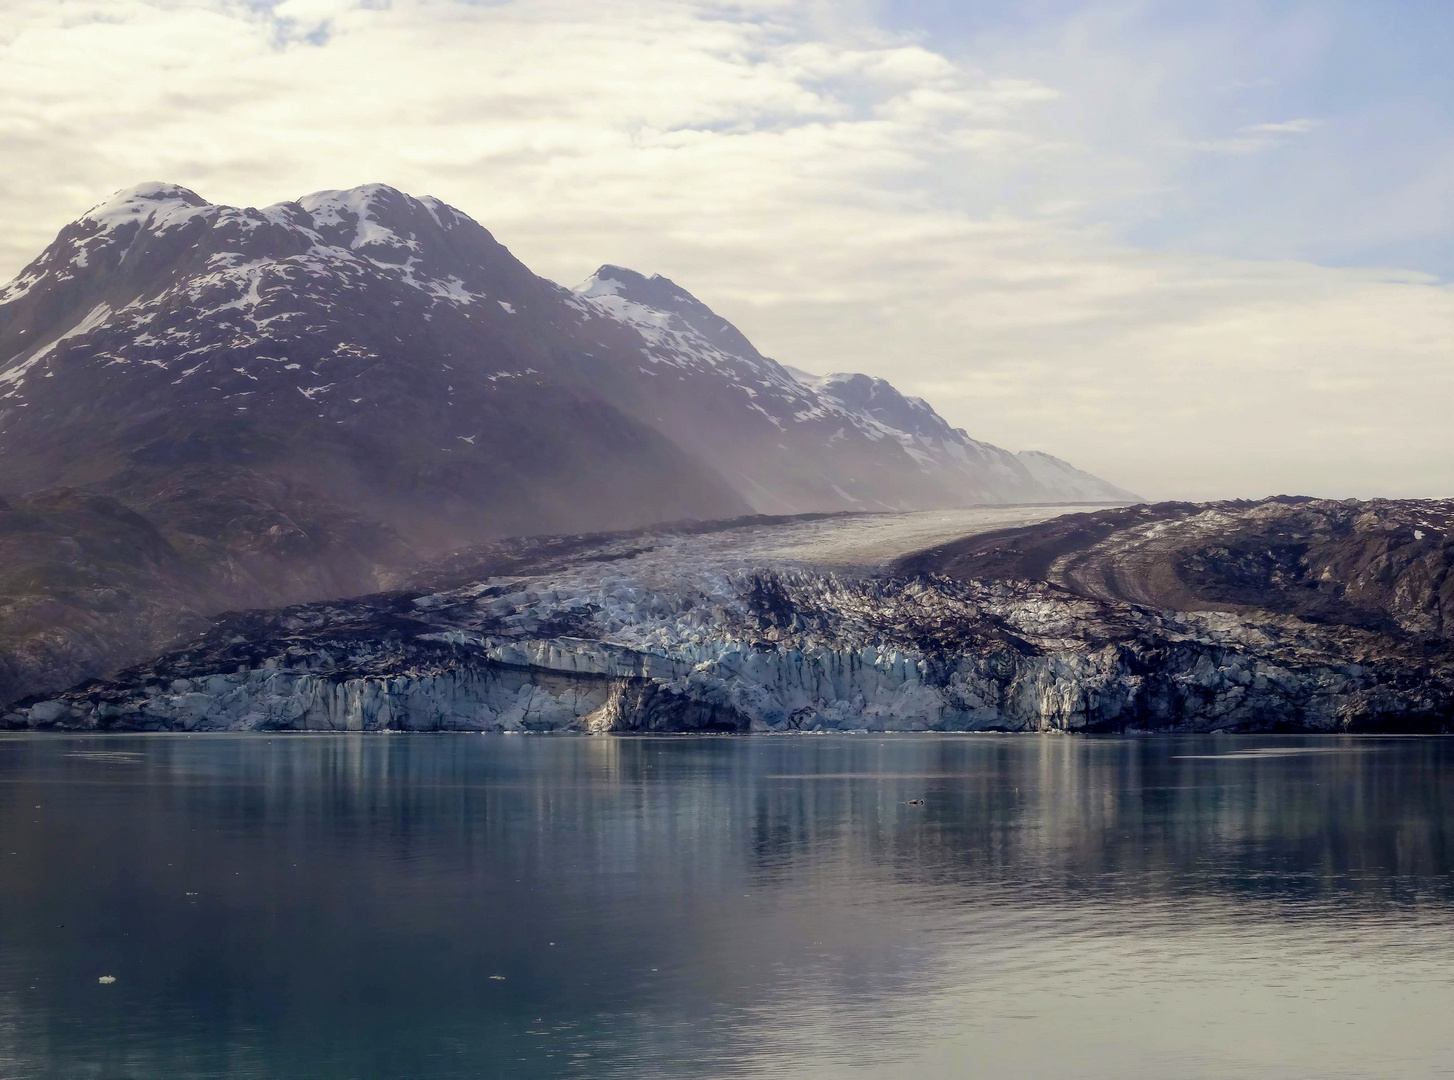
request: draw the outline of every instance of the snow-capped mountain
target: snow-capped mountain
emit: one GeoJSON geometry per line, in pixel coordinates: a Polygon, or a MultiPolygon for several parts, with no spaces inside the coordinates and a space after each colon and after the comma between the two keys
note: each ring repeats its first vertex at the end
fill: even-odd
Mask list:
{"type": "Polygon", "coordinates": [[[129,489],[191,467],[249,468],[284,477],[384,522],[426,548],[450,546],[479,535],[634,525],[648,520],[740,514],[749,506],[713,469],[601,398],[559,378],[563,360],[577,354],[583,317],[572,294],[531,274],[480,226],[440,203],[380,187],[325,193],[259,210],[214,206],[183,188],[152,183],[120,194],[73,223],[0,296],[0,457],[10,491],[72,483],[129,489]]]}
{"type": "Polygon", "coordinates": [[[640,360],[624,369],[636,385],[621,405],[717,467],[759,511],[777,513],[850,509],[899,510],[982,503],[1055,501],[1134,502],[1138,497],[1044,454],[1017,455],[972,438],[947,423],[924,400],[904,396],[885,380],[859,374],[810,375],[762,356],[741,332],[671,280],[608,265],[575,289],[577,295],[637,334],[640,360]]]}
{"type": "Polygon", "coordinates": [[[608,265],[574,291],[535,276],[476,222],[441,202],[377,185],[320,193],[261,209],[217,206],[174,184],[147,184],[119,193],[65,228],[41,256],[0,292],[0,451],[6,491],[77,484],[146,503],[159,482],[199,469],[225,488],[227,471],[248,468],[347,506],[428,550],[487,535],[622,527],[669,519],[845,509],[909,509],[979,502],[1128,499],[1130,494],[1046,457],[1027,459],[968,438],[923,403],[867,376],[798,377],[757,351],[740,332],[674,283],[608,265]]]}

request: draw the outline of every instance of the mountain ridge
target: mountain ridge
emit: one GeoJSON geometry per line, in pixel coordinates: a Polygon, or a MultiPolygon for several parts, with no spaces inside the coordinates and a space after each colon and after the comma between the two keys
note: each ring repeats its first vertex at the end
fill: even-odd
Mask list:
{"type": "Polygon", "coordinates": [[[951,426],[921,398],[906,397],[884,379],[852,372],[817,377],[763,356],[740,331],[671,279],[606,264],[573,291],[634,328],[649,342],[643,354],[654,365],[705,373],[740,373],[736,386],[750,397],[750,408],[782,435],[795,428],[820,426],[819,438],[790,450],[801,468],[770,488],[762,478],[778,474],[762,457],[774,444],[757,442],[729,447],[714,439],[710,419],[683,410],[666,432],[724,466],[727,475],[749,477],[752,490],[743,492],[760,512],[786,513],[843,509],[898,510],[987,502],[1064,501],[1141,501],[1138,496],[1042,453],[1038,473],[1019,455],[971,438],[964,429],[951,426]],[[895,472],[891,484],[876,484],[871,476],[877,464],[858,458],[846,473],[833,477],[834,460],[853,456],[850,438],[868,442],[896,444],[908,467],[895,472]]]}
{"type": "MultiPolygon", "coordinates": [[[[1122,502],[1135,496],[1043,455],[1035,471],[1021,457],[977,441],[943,421],[924,400],[903,397],[885,380],[853,374],[801,380],[757,350],[740,331],[675,282],[607,264],[574,291],[538,278],[471,218],[432,197],[415,198],[383,185],[320,192],[260,209],[213,205],[185,187],[156,182],[118,192],[73,223],[0,294],[0,415],[32,406],[24,389],[33,369],[52,379],[57,355],[109,336],[111,350],[93,350],[106,365],[141,362],[175,367],[174,387],[201,373],[234,384],[214,387],[225,399],[254,393],[234,375],[257,383],[257,355],[224,372],[211,365],[175,366],[179,358],[275,346],[303,327],[316,334],[337,329],[315,318],[337,308],[406,307],[414,328],[437,321],[454,324],[416,345],[444,362],[487,346],[526,362],[492,371],[492,380],[554,378],[663,434],[726,480],[753,511],[806,512],[859,508],[908,509],[973,502],[1041,501],[1049,495],[1122,502]],[[199,337],[199,328],[155,323],[179,307],[192,324],[211,319],[223,330],[186,351],[167,348],[178,338],[199,337]],[[696,401],[690,387],[650,388],[643,382],[664,373],[702,381],[696,401]],[[711,420],[726,408],[729,425],[721,430],[711,420]]],[[[310,401],[337,390],[316,361],[290,388],[310,401]]],[[[344,331],[334,350],[378,360],[378,344],[344,331]]],[[[693,515],[693,506],[646,507],[667,518],[693,515]]],[[[709,517],[740,509],[724,502],[704,509],[709,517]]],[[[582,523],[545,521],[544,529],[582,523]]]]}

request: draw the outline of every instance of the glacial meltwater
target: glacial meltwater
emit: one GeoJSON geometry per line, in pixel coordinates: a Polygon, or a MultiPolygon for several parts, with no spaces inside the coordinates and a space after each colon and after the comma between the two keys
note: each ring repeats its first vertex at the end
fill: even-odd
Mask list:
{"type": "Polygon", "coordinates": [[[504,1078],[1425,1077],[1454,1073],[1454,739],[1404,738],[930,736],[601,737],[257,735],[0,736],[0,1078],[504,1078]]]}

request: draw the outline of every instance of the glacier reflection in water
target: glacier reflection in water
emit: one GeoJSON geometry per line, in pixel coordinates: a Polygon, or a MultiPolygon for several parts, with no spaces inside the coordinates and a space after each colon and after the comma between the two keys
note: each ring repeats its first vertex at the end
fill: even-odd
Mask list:
{"type": "Polygon", "coordinates": [[[1439,739],[939,737],[601,738],[257,736],[0,737],[0,1077],[92,1077],[1298,1077],[1451,1075],[1454,1046],[1454,741],[1439,739]]]}

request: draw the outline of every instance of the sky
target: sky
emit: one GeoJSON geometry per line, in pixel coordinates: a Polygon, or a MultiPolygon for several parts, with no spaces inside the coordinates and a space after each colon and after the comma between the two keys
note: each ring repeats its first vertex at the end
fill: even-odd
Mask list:
{"type": "Polygon", "coordinates": [[[1439,2],[1169,2],[893,0],[699,2],[674,0],[0,0],[0,280],[16,274],[65,224],[117,189],[152,179],[185,184],[213,202],[257,206],[375,180],[443,199],[476,218],[538,274],[572,285],[606,262],[669,276],[741,327],[764,353],[808,371],[862,371],[888,378],[979,438],[1012,449],[1044,449],[1151,498],[1454,496],[1454,8],[1439,2]]]}

